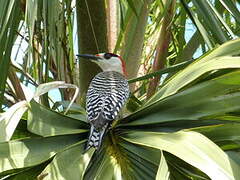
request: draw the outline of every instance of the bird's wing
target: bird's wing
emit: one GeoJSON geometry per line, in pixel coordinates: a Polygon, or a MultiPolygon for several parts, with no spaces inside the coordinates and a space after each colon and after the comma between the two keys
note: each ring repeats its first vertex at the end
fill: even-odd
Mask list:
{"type": "Polygon", "coordinates": [[[101,126],[108,122],[109,121],[113,121],[117,116],[120,110],[126,101],[129,95],[129,88],[127,80],[123,78],[121,74],[117,73],[112,74],[112,73],[106,74],[102,74],[107,72],[102,72],[97,75],[92,82],[88,90],[87,97],[87,103],[86,105],[88,120],[93,123],[98,124],[97,126],[101,126]]]}

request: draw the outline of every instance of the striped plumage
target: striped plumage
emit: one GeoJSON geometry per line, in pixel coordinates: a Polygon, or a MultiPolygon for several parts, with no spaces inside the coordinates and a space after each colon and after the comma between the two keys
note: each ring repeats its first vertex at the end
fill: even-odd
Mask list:
{"type": "Polygon", "coordinates": [[[116,119],[119,112],[126,101],[129,95],[129,88],[128,83],[124,76],[121,73],[113,71],[105,71],[96,75],[91,82],[87,94],[86,108],[87,110],[87,117],[91,125],[91,128],[89,138],[86,149],[89,149],[90,147],[94,147],[97,149],[100,147],[103,137],[106,131],[109,127],[111,125],[112,121],[116,119]]]}

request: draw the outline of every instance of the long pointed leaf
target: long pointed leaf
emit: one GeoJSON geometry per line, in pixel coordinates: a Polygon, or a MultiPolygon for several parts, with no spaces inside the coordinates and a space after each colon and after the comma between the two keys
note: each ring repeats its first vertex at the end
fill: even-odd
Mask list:
{"type": "Polygon", "coordinates": [[[44,180],[69,180],[82,179],[87,166],[90,160],[93,153],[93,151],[89,151],[88,153],[83,153],[84,151],[85,145],[84,141],[83,141],[66,149],[62,152],[57,153],[53,160],[45,169],[42,173],[47,175],[44,178],[44,180]]]}
{"type": "Polygon", "coordinates": [[[225,56],[227,57],[219,57],[203,61],[203,59],[199,61],[196,61],[188,66],[188,67],[181,71],[172,78],[145,104],[148,105],[158,100],[174,94],[184,87],[192,82],[204,74],[214,70],[225,69],[231,68],[233,69],[240,68],[240,57],[231,57],[225,56]]]}
{"type": "Polygon", "coordinates": [[[22,101],[20,102],[19,102],[14,105],[5,112],[0,114],[0,142],[9,141],[11,138],[22,116],[25,112],[27,109],[27,103],[26,101],[22,101]]]}
{"type": "Polygon", "coordinates": [[[194,86],[176,94],[161,100],[159,100],[155,103],[134,113],[120,121],[121,126],[143,125],[161,123],[169,121],[182,120],[194,120],[208,116],[210,116],[232,112],[236,111],[240,109],[240,105],[238,99],[240,96],[239,90],[240,86],[240,71],[236,71],[202,83],[200,83],[194,86]]]}
{"type": "Polygon", "coordinates": [[[8,142],[0,143],[0,177],[2,172],[12,169],[14,169],[34,166],[47,160],[55,155],[55,153],[62,150],[68,146],[73,144],[83,139],[83,136],[76,134],[78,135],[68,135],[51,137],[43,138],[35,138],[19,140],[12,141],[8,142]]]}
{"type": "Polygon", "coordinates": [[[186,132],[182,131],[174,133],[148,133],[138,132],[130,132],[122,136],[126,140],[130,142],[145,146],[147,146],[155,148],[169,152],[174,155],[180,158],[195,167],[196,167],[208,175],[211,179],[234,180],[240,178],[240,172],[235,170],[240,168],[237,164],[230,159],[228,157],[220,148],[204,136],[199,133],[193,132],[186,132]]]}
{"type": "Polygon", "coordinates": [[[170,172],[169,172],[167,163],[165,158],[161,150],[161,159],[158,170],[156,177],[156,180],[169,180],[169,178],[170,172]]]}
{"type": "Polygon", "coordinates": [[[47,108],[40,104],[39,104],[32,100],[30,103],[29,115],[28,126],[28,130],[33,133],[43,136],[57,135],[66,134],[73,134],[80,133],[88,131],[88,124],[83,121],[77,120],[51,110],[47,108]]]}

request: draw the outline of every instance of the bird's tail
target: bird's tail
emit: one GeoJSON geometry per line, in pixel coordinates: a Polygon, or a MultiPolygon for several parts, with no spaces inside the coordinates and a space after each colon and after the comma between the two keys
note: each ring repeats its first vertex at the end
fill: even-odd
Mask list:
{"type": "Polygon", "coordinates": [[[98,150],[100,147],[102,143],[102,140],[106,130],[106,127],[105,127],[101,130],[97,130],[93,127],[95,126],[91,126],[90,133],[86,147],[85,151],[86,151],[92,147],[93,147],[98,150]]]}

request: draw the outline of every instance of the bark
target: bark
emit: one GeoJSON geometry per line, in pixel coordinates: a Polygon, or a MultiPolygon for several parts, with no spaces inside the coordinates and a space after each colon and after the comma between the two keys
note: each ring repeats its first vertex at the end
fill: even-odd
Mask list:
{"type": "MultiPolygon", "coordinates": [[[[106,16],[105,1],[99,0],[90,0],[92,1],[84,0],[78,0],[76,5],[77,11],[77,22],[78,36],[79,54],[83,53],[96,54],[100,52],[108,52],[107,33],[107,27],[106,16]],[[95,35],[94,38],[93,30],[95,35]],[[87,2],[87,7],[86,5],[87,2]]],[[[81,103],[84,104],[87,90],[90,82],[93,77],[99,72],[100,72],[100,68],[94,63],[90,62],[86,60],[80,59],[79,65],[80,83],[80,87],[81,103]]]]}
{"type": "Polygon", "coordinates": [[[115,0],[108,0],[107,3],[107,7],[106,11],[107,17],[108,30],[107,34],[108,38],[108,46],[109,52],[113,52],[116,44],[118,32],[118,10],[117,1],[115,0]]]}
{"type": "Polygon", "coordinates": [[[11,82],[12,85],[16,96],[16,100],[17,102],[22,100],[26,100],[26,98],[20,83],[20,81],[16,74],[16,73],[12,67],[10,67],[9,70],[8,77],[11,82]]]}

